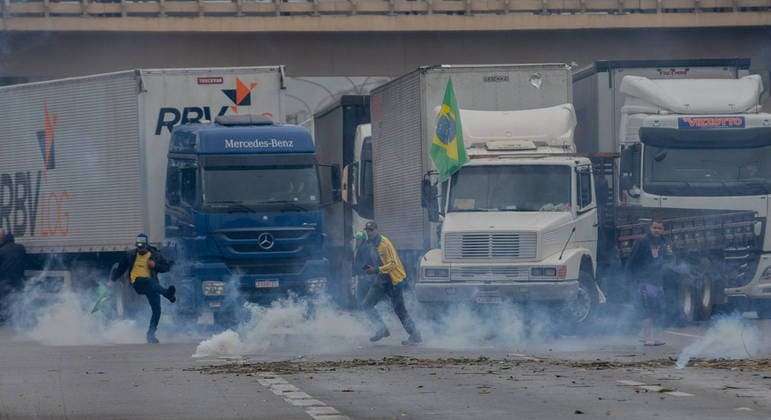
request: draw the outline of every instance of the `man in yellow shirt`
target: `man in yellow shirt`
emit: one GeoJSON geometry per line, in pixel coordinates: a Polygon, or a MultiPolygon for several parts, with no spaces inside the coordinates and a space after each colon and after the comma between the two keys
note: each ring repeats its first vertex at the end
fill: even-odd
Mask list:
{"type": "Polygon", "coordinates": [[[172,303],[176,302],[175,286],[163,287],[158,280],[157,273],[163,273],[168,271],[171,265],[156,248],[149,245],[147,235],[141,234],[136,237],[135,250],[129,251],[112,274],[112,280],[116,280],[129,270],[129,281],[137,293],[146,296],[152,313],[147,334],[147,343],[159,343],[155,335],[161,312],[160,296],[164,296],[172,303]]]}
{"type": "Polygon", "coordinates": [[[403,265],[394,246],[389,239],[379,233],[377,224],[371,220],[365,226],[367,241],[371,248],[370,263],[363,268],[367,274],[378,276],[370,288],[363,302],[363,307],[370,319],[377,328],[375,335],[371,337],[370,341],[375,342],[390,335],[389,331],[375,308],[376,304],[382,300],[385,296],[389,297],[394,311],[409,335],[408,340],[402,341],[402,345],[416,345],[422,342],[421,336],[410,317],[404,304],[403,291],[406,277],[406,273],[403,265]]]}

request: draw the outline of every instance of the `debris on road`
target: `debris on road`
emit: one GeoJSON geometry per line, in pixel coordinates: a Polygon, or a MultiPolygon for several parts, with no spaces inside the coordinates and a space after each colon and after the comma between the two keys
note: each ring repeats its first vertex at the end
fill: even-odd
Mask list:
{"type": "MultiPolygon", "coordinates": [[[[230,363],[206,366],[193,369],[208,374],[240,374],[264,372],[274,372],[278,374],[315,373],[331,372],[344,369],[367,368],[374,368],[386,371],[392,368],[412,368],[431,369],[477,367],[482,373],[491,374],[502,373],[516,367],[534,368],[538,372],[543,372],[542,366],[548,365],[587,370],[605,370],[635,368],[657,369],[674,367],[675,363],[671,358],[635,361],[617,361],[595,360],[591,361],[548,359],[526,360],[520,359],[492,359],[484,356],[478,357],[420,358],[398,355],[375,359],[367,359],[329,360],[325,361],[291,360],[267,362],[250,362],[230,363]]],[[[688,363],[690,367],[708,369],[737,369],[753,371],[771,371],[771,359],[721,360],[705,360],[695,359],[688,363]]]]}

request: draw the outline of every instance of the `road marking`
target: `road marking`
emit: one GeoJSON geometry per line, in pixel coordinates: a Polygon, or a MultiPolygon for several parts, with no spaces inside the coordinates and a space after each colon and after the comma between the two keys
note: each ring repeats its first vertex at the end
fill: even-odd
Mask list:
{"type": "Polygon", "coordinates": [[[274,373],[266,372],[259,375],[257,381],[263,386],[267,388],[275,394],[281,397],[288,403],[293,406],[302,407],[309,416],[315,420],[350,420],[350,418],[342,414],[336,409],[304,392],[297,387],[289,383],[284,379],[277,376],[274,373]]]}
{"type": "Polygon", "coordinates": [[[635,381],[627,380],[617,380],[616,382],[620,385],[625,386],[629,386],[645,390],[650,392],[654,392],[676,397],[692,397],[695,395],[684,392],[672,390],[670,390],[664,387],[657,385],[648,385],[644,383],[635,381]]]}
{"type": "Polygon", "coordinates": [[[664,332],[672,335],[688,337],[693,338],[704,338],[702,337],[704,336],[691,334],[678,332],[667,330],[664,332]]]}

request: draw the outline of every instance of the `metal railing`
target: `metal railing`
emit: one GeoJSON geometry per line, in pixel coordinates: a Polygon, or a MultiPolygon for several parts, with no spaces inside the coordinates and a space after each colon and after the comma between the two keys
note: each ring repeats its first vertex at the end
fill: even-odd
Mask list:
{"type": "Polygon", "coordinates": [[[92,17],[221,17],[258,16],[383,15],[500,15],[520,13],[543,15],[588,15],[599,14],[606,15],[696,13],[749,13],[770,10],[771,0],[308,0],[155,0],[145,1],[113,0],[91,0],[69,1],[43,0],[32,1],[16,0],[0,0],[3,18],[44,17],[48,18],[81,16],[92,17]]]}

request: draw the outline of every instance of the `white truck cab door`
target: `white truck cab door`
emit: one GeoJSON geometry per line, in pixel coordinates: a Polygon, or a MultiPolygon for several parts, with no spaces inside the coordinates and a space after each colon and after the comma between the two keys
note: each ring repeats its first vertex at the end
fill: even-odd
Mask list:
{"type": "Polygon", "coordinates": [[[598,219],[594,183],[591,166],[588,165],[577,166],[574,172],[576,228],[575,235],[575,240],[578,246],[591,250],[592,258],[596,262],[596,252],[598,233],[598,219]]]}

